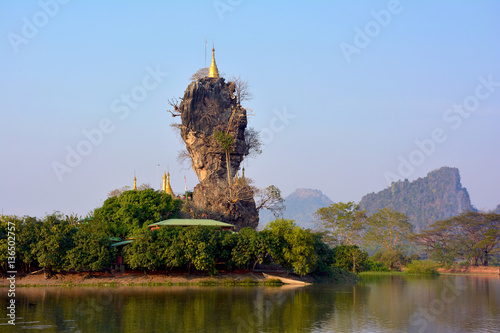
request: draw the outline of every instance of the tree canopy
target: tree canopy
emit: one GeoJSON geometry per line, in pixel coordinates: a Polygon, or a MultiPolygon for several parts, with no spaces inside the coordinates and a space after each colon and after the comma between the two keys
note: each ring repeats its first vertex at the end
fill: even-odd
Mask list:
{"type": "Polygon", "coordinates": [[[446,220],[438,221],[428,227],[429,228],[415,236],[416,241],[427,248],[433,258],[442,262],[452,263],[456,257],[465,260],[471,264],[476,266],[480,263],[486,267],[490,257],[500,251],[500,214],[492,213],[482,213],[469,211],[446,220]]]}
{"type": "Polygon", "coordinates": [[[93,218],[108,236],[119,237],[131,236],[144,226],[153,223],[175,216],[179,211],[182,204],[182,201],[172,197],[171,195],[151,189],[147,189],[140,191],[134,190],[126,191],[117,196],[108,198],[104,203],[102,207],[95,209],[93,218]]]}
{"type": "Polygon", "coordinates": [[[351,201],[346,203],[340,202],[332,204],[329,206],[318,209],[315,215],[317,228],[323,235],[324,242],[332,246],[341,245],[359,245],[361,238],[361,234],[365,227],[366,216],[365,211],[360,209],[360,206],[351,201]]]}
{"type": "Polygon", "coordinates": [[[388,207],[383,209],[379,209],[377,213],[374,214],[367,219],[367,226],[364,238],[365,242],[365,246],[382,249],[389,252],[395,252],[403,250],[409,246],[414,227],[409,221],[409,219],[406,215],[390,209],[388,207]]]}

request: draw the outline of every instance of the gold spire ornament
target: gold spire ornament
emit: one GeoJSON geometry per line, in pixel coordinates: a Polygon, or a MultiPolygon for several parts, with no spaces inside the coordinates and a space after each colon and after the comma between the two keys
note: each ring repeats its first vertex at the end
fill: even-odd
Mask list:
{"type": "Polygon", "coordinates": [[[137,190],[137,184],[136,186],[137,180],[135,174],[134,176],[134,181],[133,190],[137,190]]]}
{"type": "Polygon", "coordinates": [[[208,77],[211,78],[219,78],[219,74],[217,66],[215,60],[215,50],[213,46],[212,53],[212,62],[210,66],[209,71],[208,77]]]}
{"type": "Polygon", "coordinates": [[[162,190],[165,194],[166,190],[166,177],[167,179],[166,174],[164,171],[163,179],[163,183],[162,190]]]}
{"type": "Polygon", "coordinates": [[[169,173],[165,174],[164,172],[163,181],[163,192],[172,196],[174,196],[174,194],[170,184],[169,173]]]}

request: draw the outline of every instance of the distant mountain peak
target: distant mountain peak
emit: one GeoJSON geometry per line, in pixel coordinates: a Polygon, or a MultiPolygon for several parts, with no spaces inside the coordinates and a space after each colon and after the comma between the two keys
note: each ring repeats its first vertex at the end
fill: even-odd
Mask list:
{"type": "Polygon", "coordinates": [[[299,188],[286,197],[286,199],[297,197],[299,198],[314,197],[322,198],[328,200],[332,201],[318,189],[304,188],[299,188]]]}
{"type": "Polygon", "coordinates": [[[467,189],[462,186],[458,169],[453,167],[443,167],[429,172],[426,177],[417,179],[411,182],[407,180],[392,183],[391,186],[377,193],[371,193],[364,196],[360,202],[360,206],[365,209],[369,215],[373,214],[379,209],[387,207],[407,215],[412,223],[419,229],[424,229],[430,224],[443,219],[458,215],[463,212],[468,210],[475,211],[475,209],[471,204],[469,195],[467,189]]]}
{"type": "MultiPolygon", "coordinates": [[[[317,189],[305,188],[298,188],[285,198],[284,204],[286,208],[284,212],[284,218],[293,220],[300,226],[304,228],[312,228],[313,224],[314,214],[319,208],[326,207],[332,204],[333,202],[330,198],[317,189]]],[[[264,211],[260,213],[259,229],[260,228],[275,218],[269,212],[264,211]]]]}

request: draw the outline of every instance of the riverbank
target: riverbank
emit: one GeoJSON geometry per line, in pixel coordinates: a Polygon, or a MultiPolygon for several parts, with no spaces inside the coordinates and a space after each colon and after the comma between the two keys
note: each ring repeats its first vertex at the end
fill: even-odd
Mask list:
{"type": "MultiPolygon", "coordinates": [[[[213,276],[203,273],[196,273],[188,274],[184,272],[167,274],[155,272],[149,274],[145,274],[141,272],[130,271],[123,273],[95,272],[91,274],[87,273],[58,273],[49,278],[45,278],[44,272],[40,272],[16,278],[16,287],[59,286],[69,287],[70,286],[136,286],[141,285],[148,286],[171,285],[280,285],[290,283],[290,280],[294,280],[304,284],[315,283],[314,278],[308,276],[302,277],[294,274],[275,274],[271,277],[266,277],[263,273],[243,271],[230,273],[220,273],[213,276]],[[283,275],[283,282],[279,279],[283,275]]],[[[0,287],[8,287],[9,281],[4,277],[0,279],[0,287]]]]}
{"type": "Polygon", "coordinates": [[[438,268],[437,271],[441,274],[450,274],[481,275],[493,275],[500,276],[500,267],[484,266],[465,266],[458,268],[438,268]]]}
{"type": "MultiPolygon", "coordinates": [[[[475,275],[496,276],[500,276],[500,267],[484,266],[477,266],[479,267],[471,266],[464,266],[466,267],[454,268],[437,268],[438,274],[449,275],[475,275]]],[[[403,268],[402,271],[377,272],[368,271],[359,273],[360,276],[365,275],[410,275],[404,271],[407,269],[403,268]]]]}
{"type": "MultiPolygon", "coordinates": [[[[212,276],[204,272],[194,272],[190,274],[184,271],[166,273],[161,271],[147,274],[139,271],[127,271],[123,273],[115,272],[95,272],[91,274],[87,272],[68,272],[58,273],[49,278],[45,277],[43,270],[23,276],[16,276],[16,287],[61,286],[65,287],[78,286],[156,286],[164,285],[179,286],[196,285],[200,286],[217,285],[225,286],[246,285],[262,285],[273,286],[286,284],[295,286],[323,283],[344,283],[355,284],[360,280],[356,275],[338,268],[332,272],[332,276],[300,276],[296,274],[277,271],[261,272],[252,272],[245,270],[236,270],[232,272],[220,272],[216,275],[212,276]]],[[[7,287],[11,283],[3,276],[0,280],[0,287],[7,287]]]]}

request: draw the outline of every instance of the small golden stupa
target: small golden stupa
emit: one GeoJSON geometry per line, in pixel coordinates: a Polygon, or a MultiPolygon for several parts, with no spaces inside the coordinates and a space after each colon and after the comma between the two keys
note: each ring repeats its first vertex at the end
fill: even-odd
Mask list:
{"type": "Polygon", "coordinates": [[[212,53],[212,62],[210,66],[209,71],[208,77],[211,78],[219,78],[219,74],[217,66],[215,60],[215,50],[213,46],[212,53]]]}
{"type": "Polygon", "coordinates": [[[163,178],[163,192],[172,195],[170,196],[174,196],[173,190],[172,189],[170,183],[169,173],[164,173],[163,178]]]}

